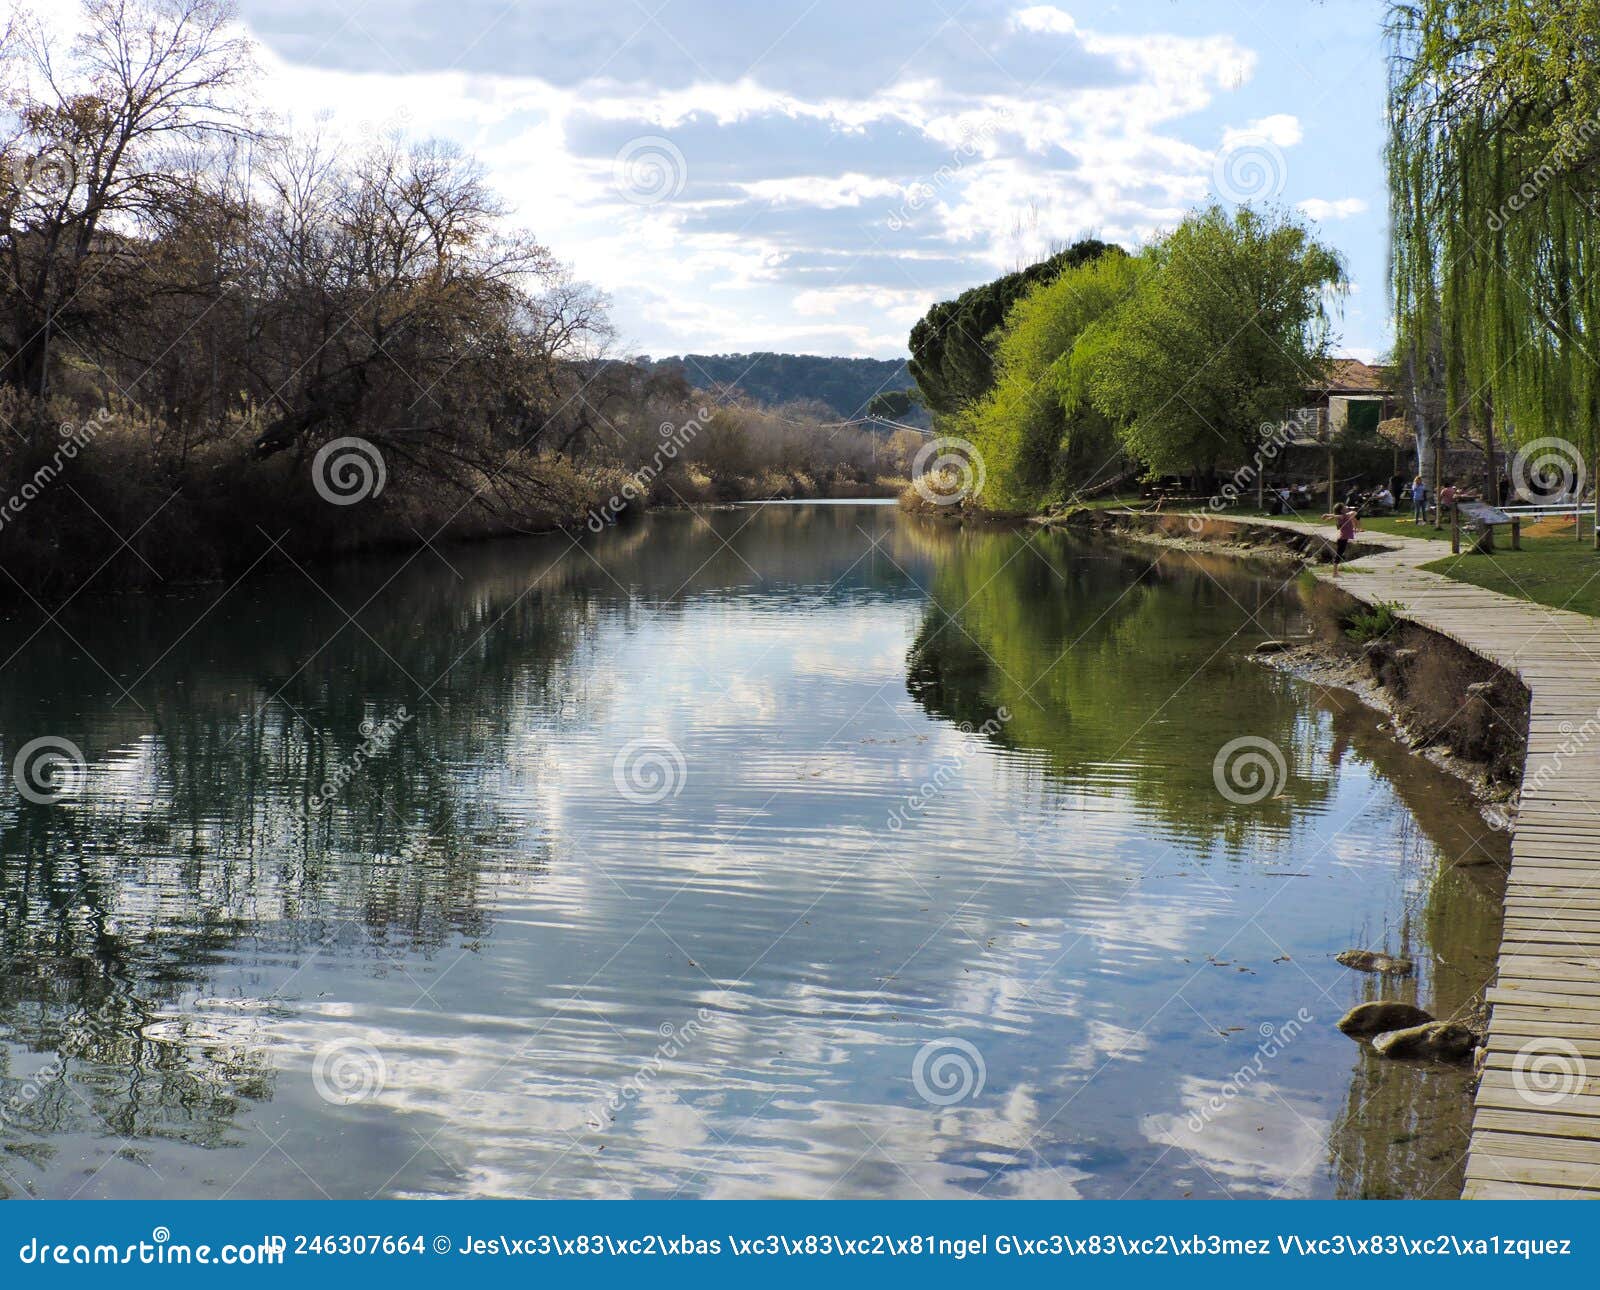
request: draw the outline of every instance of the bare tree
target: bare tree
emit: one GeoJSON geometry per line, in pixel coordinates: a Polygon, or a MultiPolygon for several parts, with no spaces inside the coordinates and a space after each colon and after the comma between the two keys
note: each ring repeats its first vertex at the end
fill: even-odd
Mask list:
{"type": "Polygon", "coordinates": [[[64,58],[53,48],[43,24],[29,14],[18,19],[7,49],[7,88],[0,109],[12,125],[0,142],[0,253],[5,261],[4,359],[0,381],[41,396],[50,393],[52,361],[60,343],[80,343],[79,332],[98,328],[133,279],[140,246],[158,212],[184,199],[189,177],[170,160],[184,144],[246,132],[237,94],[252,67],[250,45],[237,29],[232,6],[222,0],[85,0],[84,29],[64,58]]]}

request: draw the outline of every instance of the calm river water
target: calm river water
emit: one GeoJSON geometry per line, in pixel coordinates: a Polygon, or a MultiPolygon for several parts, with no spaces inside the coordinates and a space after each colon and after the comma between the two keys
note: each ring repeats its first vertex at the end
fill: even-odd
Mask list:
{"type": "Polygon", "coordinates": [[[324,567],[156,599],[76,601],[56,626],[19,609],[3,627],[5,762],[43,735],[75,743],[88,769],[55,776],[53,802],[0,788],[0,1191],[43,1196],[722,1196],[945,1197],[1400,1196],[1456,1194],[1468,1107],[1461,1073],[1378,1062],[1332,1024],[1377,986],[1330,957],[1352,945],[1412,954],[1420,971],[1401,993],[1444,1013],[1482,982],[1498,933],[1499,843],[1446,779],[1387,739],[1369,712],[1248,660],[1254,642],[1304,630],[1297,583],[1219,560],[1097,545],[1056,534],[961,531],[853,503],[670,514],[578,542],[561,535],[324,567]],[[1213,774],[1220,749],[1249,736],[1269,794],[1213,774]]]}

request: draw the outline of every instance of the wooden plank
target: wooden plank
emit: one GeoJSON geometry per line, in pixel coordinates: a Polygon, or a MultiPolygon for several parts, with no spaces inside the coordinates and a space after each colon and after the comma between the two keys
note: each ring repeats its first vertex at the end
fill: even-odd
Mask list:
{"type": "Polygon", "coordinates": [[[1503,1181],[1472,1178],[1468,1180],[1463,1192],[1464,1199],[1506,1200],[1595,1199],[1600,1193],[1550,1186],[1541,1186],[1503,1181]]]}
{"type": "Polygon", "coordinates": [[[1525,1158],[1484,1155],[1475,1149],[1468,1156],[1467,1177],[1473,1180],[1568,1188],[1600,1198],[1600,1166],[1560,1160],[1530,1160],[1525,1158]]]}
{"type": "Polygon", "coordinates": [[[1502,955],[1500,961],[1500,975],[1518,977],[1527,980],[1575,980],[1586,981],[1600,979],[1600,963],[1593,957],[1570,955],[1557,956],[1551,955],[1536,956],[1511,953],[1502,955]]]}
{"type": "Polygon", "coordinates": [[[1540,1014],[1551,1011],[1570,1012],[1600,1012],[1600,997],[1593,993],[1564,993],[1533,990],[1526,988],[1497,987],[1487,993],[1488,1000],[1495,1008],[1503,1010],[1499,1016],[1510,1017],[1519,1013],[1540,1014]]]}
{"type": "Polygon", "coordinates": [[[1480,1131],[1497,1130],[1534,1135],[1545,1138],[1585,1141],[1600,1141],[1600,1125],[1588,1117],[1555,1115],[1525,1108],[1504,1109],[1480,1106],[1475,1112],[1473,1123],[1474,1138],[1480,1131]]]}
{"type": "Polygon", "coordinates": [[[1600,1167],[1600,1140],[1573,1139],[1547,1135],[1487,1130],[1473,1134],[1472,1153],[1476,1155],[1481,1152],[1493,1156],[1532,1159],[1562,1160],[1579,1164],[1589,1164],[1600,1167]]]}
{"type": "Polygon", "coordinates": [[[1557,1103],[1546,1106],[1532,1100],[1522,1088],[1513,1087],[1510,1075],[1504,1072],[1485,1071],[1477,1092],[1477,1106],[1512,1110],[1525,1109],[1540,1109],[1552,1114],[1579,1117],[1590,1123],[1600,1114],[1600,1095],[1576,1093],[1564,1097],[1557,1103]]]}
{"type": "Polygon", "coordinates": [[[1503,980],[1495,985],[1494,990],[1506,992],[1495,997],[1509,1006],[1516,1006],[1519,998],[1523,1001],[1566,998],[1572,1001],[1572,1006],[1591,1007],[1600,1002],[1600,996],[1591,984],[1579,982],[1554,982],[1511,980],[1503,980]]]}

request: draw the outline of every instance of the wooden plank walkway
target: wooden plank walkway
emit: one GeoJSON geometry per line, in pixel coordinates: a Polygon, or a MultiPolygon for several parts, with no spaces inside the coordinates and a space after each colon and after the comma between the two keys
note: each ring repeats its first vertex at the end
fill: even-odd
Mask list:
{"type": "MultiPolygon", "coordinates": [[[[1386,548],[1342,569],[1336,585],[1365,601],[1398,601],[1408,618],[1517,673],[1531,693],[1530,731],[1519,814],[1514,833],[1497,982],[1486,992],[1491,1007],[1486,1060],[1476,1098],[1464,1193],[1470,1199],[1600,1198],[1600,619],[1532,604],[1423,571],[1419,566],[1447,555],[1447,545],[1430,539],[1374,534],[1362,540],[1386,548]]],[[[1306,525],[1267,520],[1259,522],[1303,531],[1306,525]]]]}

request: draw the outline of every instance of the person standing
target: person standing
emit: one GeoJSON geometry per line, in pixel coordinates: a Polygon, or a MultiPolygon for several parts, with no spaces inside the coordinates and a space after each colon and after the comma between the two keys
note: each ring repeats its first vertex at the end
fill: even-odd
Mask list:
{"type": "Polygon", "coordinates": [[[1334,565],[1334,576],[1337,577],[1340,565],[1350,544],[1354,539],[1357,525],[1358,511],[1354,508],[1339,504],[1334,507],[1332,514],[1324,514],[1323,518],[1334,522],[1336,530],[1334,565]]]}
{"type": "Polygon", "coordinates": [[[1410,491],[1413,509],[1413,524],[1421,525],[1426,522],[1426,504],[1427,490],[1422,476],[1418,474],[1414,479],[1410,491]]]}

